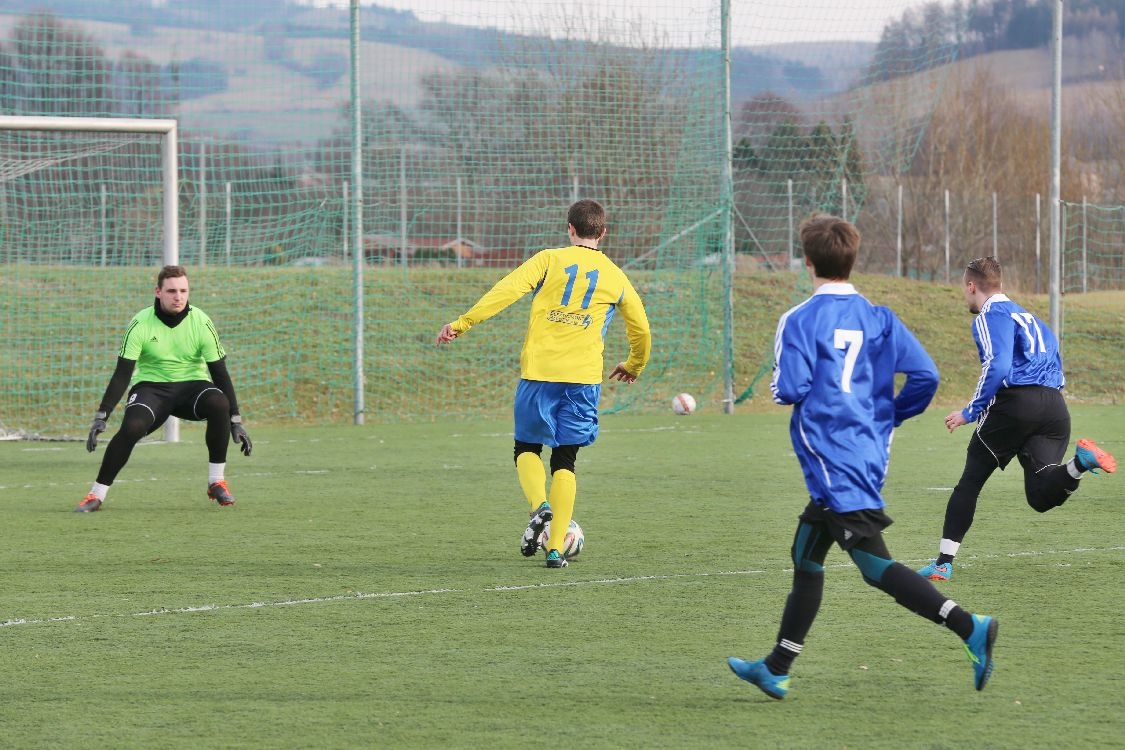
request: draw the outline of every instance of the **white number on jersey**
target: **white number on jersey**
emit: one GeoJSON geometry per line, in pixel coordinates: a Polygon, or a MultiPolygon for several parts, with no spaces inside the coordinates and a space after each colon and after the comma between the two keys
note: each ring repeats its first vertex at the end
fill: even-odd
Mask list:
{"type": "Polygon", "coordinates": [[[863,343],[863,330],[835,329],[834,346],[845,351],[844,365],[841,377],[841,387],[844,392],[851,393],[851,381],[856,361],[863,343]]]}
{"type": "Polygon", "coordinates": [[[1028,342],[1028,354],[1045,353],[1046,349],[1041,330],[1036,319],[1033,314],[1027,312],[1019,313],[1012,312],[1011,316],[1016,323],[1021,327],[1028,342]]]}

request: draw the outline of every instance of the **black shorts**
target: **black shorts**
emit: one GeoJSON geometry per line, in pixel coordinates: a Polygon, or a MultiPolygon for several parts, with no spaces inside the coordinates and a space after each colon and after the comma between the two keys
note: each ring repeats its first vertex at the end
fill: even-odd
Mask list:
{"type": "Polygon", "coordinates": [[[1021,386],[1001,389],[980,418],[967,450],[985,460],[994,460],[999,468],[1004,469],[1013,458],[1021,453],[1034,458],[1037,465],[1059,464],[1069,447],[1071,424],[1069,411],[1062,393],[1058,389],[1042,386],[1021,386]]]}
{"type": "Polygon", "coordinates": [[[161,426],[171,416],[190,421],[200,421],[206,418],[198,413],[197,408],[201,400],[208,391],[223,392],[213,382],[205,380],[178,382],[139,382],[132,387],[126,401],[126,409],[135,408],[142,408],[150,412],[154,421],[147,434],[150,434],[161,426]]]}
{"type": "Polygon", "coordinates": [[[843,513],[837,513],[810,501],[799,517],[801,521],[823,525],[836,543],[844,550],[850,550],[866,539],[881,538],[882,531],[894,522],[882,509],[868,509],[843,513]]]}

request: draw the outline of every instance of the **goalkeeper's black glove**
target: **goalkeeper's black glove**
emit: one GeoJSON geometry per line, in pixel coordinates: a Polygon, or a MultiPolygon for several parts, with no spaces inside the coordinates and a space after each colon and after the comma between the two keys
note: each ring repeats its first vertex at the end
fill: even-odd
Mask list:
{"type": "Polygon", "coordinates": [[[241,452],[246,456],[251,455],[252,445],[250,437],[243,426],[239,415],[233,415],[231,419],[230,429],[233,442],[240,445],[241,452]]]}
{"type": "Polygon", "coordinates": [[[88,452],[93,452],[96,448],[98,435],[107,429],[107,422],[108,414],[103,411],[97,411],[87,438],[86,445],[88,452]]]}

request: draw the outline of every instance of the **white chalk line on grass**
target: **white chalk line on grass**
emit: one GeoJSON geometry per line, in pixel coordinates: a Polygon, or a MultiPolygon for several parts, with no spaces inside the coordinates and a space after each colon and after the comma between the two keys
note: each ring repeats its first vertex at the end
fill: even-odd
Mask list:
{"type": "MultiPolygon", "coordinates": [[[[95,614],[83,617],[72,615],[33,619],[12,619],[0,623],[0,628],[74,622],[83,620],[140,617],[283,607],[381,599],[387,599],[447,594],[469,593],[471,589],[438,588],[424,590],[393,592],[359,592],[341,595],[221,605],[215,604],[156,609],[123,614],[95,614]]],[[[477,590],[486,593],[503,593],[542,589],[638,583],[653,581],[706,578],[724,576],[744,576],[777,573],[788,574],[793,571],[789,566],[773,569],[757,569],[668,574],[545,582],[529,584],[488,586],[477,590]]],[[[1101,548],[1076,548],[1065,550],[1027,551],[972,555],[964,559],[971,560],[1119,552],[1125,550],[1125,545],[1101,548]]],[[[832,569],[853,567],[851,561],[825,566],[832,569]]],[[[927,560],[899,560],[905,565],[927,560]]],[[[1068,567],[1070,562],[1060,562],[1059,567],[1068,567]]]]}

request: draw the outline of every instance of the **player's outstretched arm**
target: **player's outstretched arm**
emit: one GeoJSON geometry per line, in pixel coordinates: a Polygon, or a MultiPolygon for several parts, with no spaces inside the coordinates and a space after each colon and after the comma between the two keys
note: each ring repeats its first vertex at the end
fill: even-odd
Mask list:
{"type": "Polygon", "coordinates": [[[455,339],[459,334],[453,329],[451,324],[445,324],[439,332],[436,340],[436,344],[442,344],[447,343],[455,339]]]}
{"type": "Polygon", "coordinates": [[[608,379],[622,381],[628,383],[634,383],[638,377],[625,369],[625,363],[618,363],[609,374],[608,379]]]}

